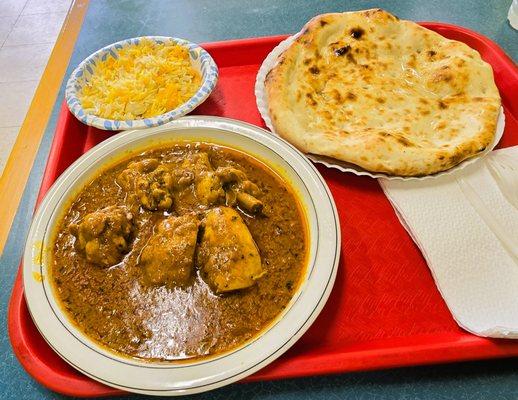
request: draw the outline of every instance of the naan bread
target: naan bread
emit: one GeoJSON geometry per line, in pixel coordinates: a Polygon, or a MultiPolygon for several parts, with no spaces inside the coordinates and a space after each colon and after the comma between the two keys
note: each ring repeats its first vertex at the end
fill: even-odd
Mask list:
{"type": "Polygon", "coordinates": [[[304,152],[326,156],[353,163],[371,171],[403,176],[419,176],[443,171],[484,150],[493,140],[500,107],[500,97],[494,81],[491,67],[481,59],[479,53],[462,43],[445,38],[412,22],[402,20],[380,9],[320,15],[310,20],[301,34],[279,58],[276,65],[267,76],[265,84],[270,116],[277,132],[304,152]]]}

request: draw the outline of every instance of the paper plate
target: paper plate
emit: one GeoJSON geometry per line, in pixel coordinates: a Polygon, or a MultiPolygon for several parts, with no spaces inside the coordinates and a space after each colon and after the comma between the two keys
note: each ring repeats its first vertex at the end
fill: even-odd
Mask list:
{"type": "MultiPolygon", "coordinates": [[[[502,106],[498,118],[494,140],[484,151],[474,156],[463,161],[457,165],[445,171],[434,174],[421,177],[410,177],[396,176],[379,173],[370,172],[354,164],[328,157],[312,154],[306,154],[313,162],[322,164],[330,168],[334,168],[344,172],[352,173],[361,176],[368,176],[374,178],[382,178],[390,180],[415,180],[432,179],[449,174],[462,169],[480,159],[494,149],[502,137],[505,125],[505,117],[502,106]]],[[[273,134],[278,135],[273,126],[268,109],[268,105],[264,82],[267,75],[277,63],[278,58],[293,42],[302,32],[301,31],[279,43],[269,54],[263,62],[256,77],[255,90],[256,101],[258,109],[266,125],[273,134]]]]}
{"type": "Polygon", "coordinates": [[[190,112],[204,102],[216,86],[218,78],[218,69],[213,59],[203,48],[196,44],[183,39],[163,36],[147,36],[128,39],[109,45],[97,51],[82,61],[72,73],[66,85],[65,96],[67,106],[75,117],[85,124],[104,130],[125,130],[145,128],[163,125],[190,112]],[[189,100],[175,108],[163,114],[152,117],[132,120],[117,120],[107,119],[85,112],[78,95],[83,87],[91,78],[97,63],[104,61],[108,57],[117,58],[118,53],[121,49],[139,44],[144,38],[159,43],[173,43],[188,49],[191,66],[200,73],[202,79],[200,87],[189,100]]]}

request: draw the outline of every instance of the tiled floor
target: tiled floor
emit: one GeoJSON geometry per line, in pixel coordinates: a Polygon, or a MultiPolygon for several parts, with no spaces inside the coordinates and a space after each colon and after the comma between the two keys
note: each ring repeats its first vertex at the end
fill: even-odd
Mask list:
{"type": "Polygon", "coordinates": [[[72,0],[0,0],[0,174],[1,174],[33,96],[62,25],[72,0]]]}

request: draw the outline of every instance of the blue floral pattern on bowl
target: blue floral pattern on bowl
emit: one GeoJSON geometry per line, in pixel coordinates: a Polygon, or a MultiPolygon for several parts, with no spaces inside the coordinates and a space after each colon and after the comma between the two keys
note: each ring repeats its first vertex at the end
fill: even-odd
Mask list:
{"type": "Polygon", "coordinates": [[[104,130],[122,130],[146,128],[162,125],[178,118],[190,112],[206,100],[215,87],[218,79],[218,69],[210,54],[198,45],[182,39],[170,37],[156,36],[147,36],[128,39],[109,45],[97,51],[84,60],[72,73],[66,85],[65,97],[68,107],[75,117],[85,124],[104,130]],[[202,83],[199,89],[187,102],[172,110],[158,116],[149,118],[129,120],[112,120],[85,113],[78,96],[82,88],[89,80],[97,63],[104,60],[108,57],[117,57],[118,52],[124,47],[136,45],[144,38],[160,43],[172,42],[187,48],[189,52],[191,64],[202,75],[202,83]]]}

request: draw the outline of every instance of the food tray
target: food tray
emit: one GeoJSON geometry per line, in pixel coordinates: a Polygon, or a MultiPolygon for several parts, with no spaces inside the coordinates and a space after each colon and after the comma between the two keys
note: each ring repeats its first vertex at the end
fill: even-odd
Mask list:
{"type": "MultiPolygon", "coordinates": [[[[376,180],[318,166],[333,193],[338,209],[342,234],[342,256],[334,289],[325,308],[309,331],[287,352],[275,362],[246,380],[253,381],[458,361],[513,356],[518,354],[518,342],[477,337],[459,328],[453,319],[434,284],[432,277],[419,250],[400,223],[376,180]]],[[[263,59],[286,35],[206,44],[204,48],[210,52],[220,69],[220,79],[217,88],[207,101],[195,111],[199,114],[216,115],[239,119],[264,127],[255,103],[254,92],[255,76],[263,59]]],[[[114,395],[122,392],[93,381],[70,367],[49,348],[33,324],[24,300],[20,272],[15,283],[9,307],[8,328],[14,351],[24,368],[41,384],[60,393],[84,397],[114,395]]],[[[498,46],[485,37],[463,28],[439,23],[422,23],[449,38],[463,41],[480,52],[483,58],[493,65],[496,82],[501,92],[506,120],[506,128],[499,148],[518,144],[518,73],[514,64],[498,46]]],[[[39,201],[57,177],[78,157],[93,146],[113,134],[84,125],[74,118],[63,103],[39,197],[39,201]]]]}

